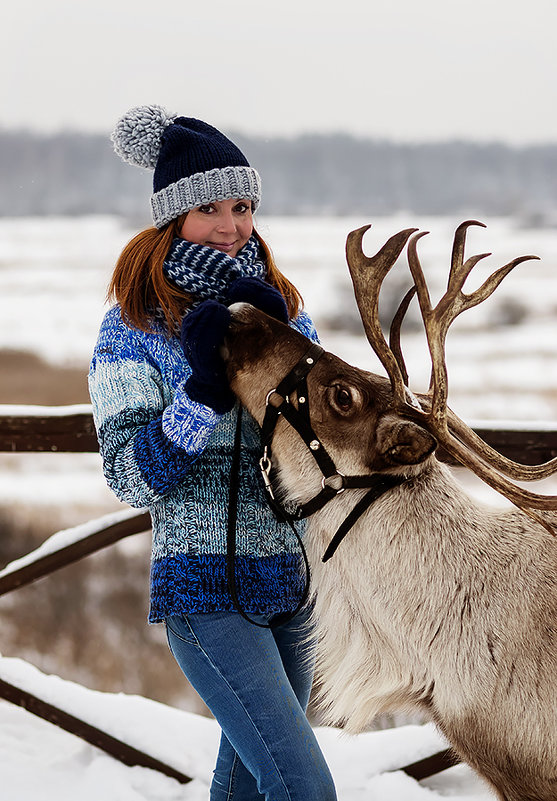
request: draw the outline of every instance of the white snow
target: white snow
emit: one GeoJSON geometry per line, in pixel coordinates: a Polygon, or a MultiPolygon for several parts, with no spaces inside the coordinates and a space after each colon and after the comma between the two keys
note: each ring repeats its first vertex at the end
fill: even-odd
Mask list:
{"type": "MultiPolygon", "coordinates": [[[[31,693],[192,777],[193,782],[183,785],[155,771],[139,767],[127,767],[93,746],[8,702],[0,702],[0,770],[3,801],[99,801],[206,801],[219,739],[219,728],[214,720],[171,708],[138,696],[101,693],[41,672],[23,660],[0,657],[0,678],[31,693]]],[[[368,733],[353,737],[332,728],[319,727],[316,733],[335,780],[339,801],[411,801],[449,797],[459,801],[490,801],[494,796],[466,765],[460,765],[419,783],[402,773],[400,768],[446,747],[446,743],[430,723],[368,733]]]]}
{"type": "Polygon", "coordinates": [[[91,404],[73,404],[57,406],[32,405],[20,404],[0,404],[0,416],[11,417],[58,417],[75,415],[92,414],[92,409],[91,404]]]}

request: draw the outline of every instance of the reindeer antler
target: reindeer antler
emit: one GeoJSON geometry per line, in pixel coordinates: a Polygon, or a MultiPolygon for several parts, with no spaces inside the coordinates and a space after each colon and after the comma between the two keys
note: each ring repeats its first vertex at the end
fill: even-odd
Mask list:
{"type": "Polygon", "coordinates": [[[369,226],[349,234],[347,241],[347,257],[358,305],[368,339],[391,379],[395,409],[419,421],[457,461],[470,469],[489,485],[551,531],[547,524],[532,509],[557,509],[557,496],[540,495],[518,487],[500,473],[518,480],[535,480],[557,472],[557,458],[536,466],[522,465],[506,458],[489,446],[447,407],[448,383],[445,355],[445,341],[449,327],[460,313],[479,304],[490,296],[509,272],[517,265],[536,256],[525,256],[517,258],[495,271],[478,289],[468,295],[462,291],[465,280],[478,262],[489,254],[475,255],[464,261],[466,232],[471,225],[486,226],[473,220],[460,224],[455,233],[447,290],[436,306],[432,306],[426,282],[417,254],[417,242],[427,232],[421,232],[410,238],[417,229],[407,229],[392,237],[374,258],[367,259],[361,249],[363,235],[369,226]],[[379,326],[378,299],[382,282],[409,238],[408,261],[414,281],[432,361],[429,393],[420,395],[421,411],[409,403],[405,387],[405,372],[398,342],[398,333],[407,304],[405,298],[396,317],[394,345],[388,347],[379,326]]]}
{"type": "MultiPolygon", "coordinates": [[[[384,279],[397,260],[409,239],[418,229],[414,228],[406,229],[392,236],[373,258],[365,256],[362,247],[363,236],[371,226],[367,225],[350,233],[347,238],[346,247],[346,256],[357,303],[367,338],[390,378],[395,402],[405,405],[407,400],[405,385],[407,381],[407,375],[403,361],[399,362],[395,353],[385,340],[379,319],[379,294],[384,279]]],[[[401,323],[405,308],[402,314],[396,314],[401,323]]],[[[391,336],[391,342],[396,337],[391,336]]],[[[397,350],[401,357],[399,346],[397,350]]]]}

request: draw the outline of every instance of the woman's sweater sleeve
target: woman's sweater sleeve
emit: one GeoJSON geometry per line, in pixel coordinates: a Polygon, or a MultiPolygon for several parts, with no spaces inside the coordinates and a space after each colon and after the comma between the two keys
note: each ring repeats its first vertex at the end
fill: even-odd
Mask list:
{"type": "Polygon", "coordinates": [[[182,387],[189,374],[189,366],[184,362],[184,375],[172,398],[165,397],[169,392],[151,348],[146,348],[145,337],[154,337],[164,359],[165,340],[162,335],[149,335],[129,328],[121,321],[119,309],[109,310],[103,322],[89,371],[89,387],[105,477],[109,486],[120,499],[135,507],[147,507],[162,497],[182,481],[192,464],[202,451],[221,416],[208,407],[190,400],[182,387]]]}
{"type": "Polygon", "coordinates": [[[311,318],[307,312],[303,310],[301,310],[292,322],[293,327],[314,342],[319,343],[319,338],[314,324],[311,318]]]}

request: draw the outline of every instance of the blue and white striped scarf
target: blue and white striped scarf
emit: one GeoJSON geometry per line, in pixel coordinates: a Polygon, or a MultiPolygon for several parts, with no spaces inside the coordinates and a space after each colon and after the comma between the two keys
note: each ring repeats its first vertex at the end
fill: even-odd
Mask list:
{"type": "Polygon", "coordinates": [[[236,257],[231,257],[224,253],[209,247],[193,243],[181,238],[175,238],[163,265],[163,270],[167,278],[179,287],[199,300],[213,299],[222,302],[226,302],[230,283],[240,277],[256,277],[265,278],[266,266],[260,250],[260,245],[255,236],[251,236],[247,243],[238,253],[236,257]]]}

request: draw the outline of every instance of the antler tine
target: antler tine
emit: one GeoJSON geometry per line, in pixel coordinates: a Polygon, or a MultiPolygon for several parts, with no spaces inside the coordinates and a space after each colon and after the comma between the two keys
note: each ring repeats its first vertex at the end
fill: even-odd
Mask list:
{"type": "Polygon", "coordinates": [[[470,226],[488,227],[484,224],[473,219],[460,224],[455,231],[447,291],[439,304],[439,308],[447,304],[452,310],[451,314],[447,316],[447,326],[463,311],[480,303],[492,294],[507,274],[516,266],[524,261],[539,258],[533,255],[518,257],[497,270],[475,291],[469,294],[463,293],[462,288],[466,279],[476,264],[491,254],[487,253],[472,256],[464,263],[464,251],[467,231],[470,226]]]}
{"type": "Polygon", "coordinates": [[[531,509],[557,510],[557,496],[550,496],[537,494],[517,486],[508,479],[496,472],[491,464],[487,464],[482,458],[475,453],[470,451],[463,443],[447,431],[445,435],[442,431],[438,437],[439,443],[460,463],[471,470],[486,483],[524,511],[531,509]]]}
{"type": "Polygon", "coordinates": [[[374,256],[368,258],[363,252],[362,243],[364,234],[372,227],[368,225],[349,233],[346,243],[346,256],[353,284],[356,300],[367,338],[390,378],[395,402],[401,405],[406,405],[405,381],[397,360],[384,338],[379,319],[379,294],[383,281],[404,248],[409,238],[417,229],[406,229],[392,236],[374,256]]]}
{"type": "MultiPolygon", "coordinates": [[[[539,257],[535,255],[528,255],[516,258],[497,270],[474,292],[464,296],[466,302],[463,307],[459,312],[477,305],[490,296],[495,290],[506,276],[519,264],[529,260],[539,260],[539,257]]],[[[483,259],[483,256],[478,257],[483,259]]]]}
{"type": "Polygon", "coordinates": [[[432,403],[429,415],[436,425],[446,430],[445,414],[447,405],[448,387],[448,378],[445,363],[445,339],[448,326],[445,320],[438,313],[439,305],[433,310],[427,285],[419,259],[417,251],[417,241],[428,232],[422,232],[417,234],[410,240],[407,253],[409,266],[416,288],[427,340],[432,362],[432,367],[429,391],[432,395],[432,403]]]}
{"type": "Polygon", "coordinates": [[[483,459],[493,465],[495,469],[516,480],[523,481],[541,480],[550,476],[557,471],[557,457],[538,465],[526,465],[512,461],[490,446],[483,440],[455,414],[448,407],[447,412],[449,430],[455,434],[462,443],[475,452],[483,459]]]}
{"type": "MultiPolygon", "coordinates": [[[[484,223],[474,220],[469,220],[460,224],[457,228],[454,235],[453,245],[451,257],[451,265],[448,282],[448,286],[452,285],[455,278],[461,273],[464,260],[464,253],[468,228],[472,226],[487,227],[484,223]]],[[[464,276],[461,285],[464,281],[466,276],[464,276]]]]}
{"type": "Polygon", "coordinates": [[[412,286],[407,292],[403,298],[395,314],[391,323],[389,335],[389,349],[393,352],[401,373],[405,386],[408,386],[408,375],[402,351],[400,340],[400,336],[402,323],[411,301],[416,293],[416,287],[412,286]]]}

